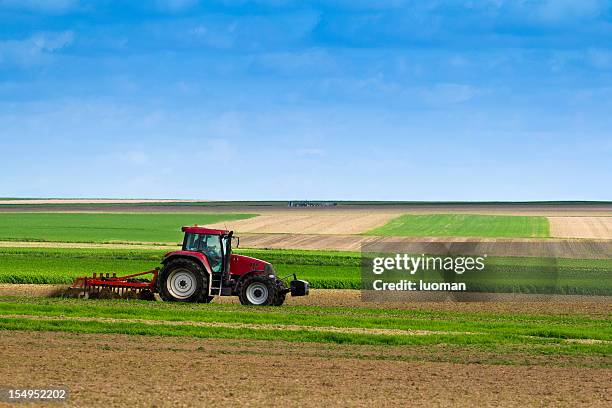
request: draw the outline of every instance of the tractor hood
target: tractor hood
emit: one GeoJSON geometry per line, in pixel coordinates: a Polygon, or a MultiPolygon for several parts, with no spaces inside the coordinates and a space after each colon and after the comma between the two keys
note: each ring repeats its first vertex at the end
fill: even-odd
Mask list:
{"type": "Polygon", "coordinates": [[[273,273],[272,265],[268,262],[255,258],[243,255],[232,254],[230,264],[230,273],[236,275],[242,275],[252,271],[263,271],[273,273]]]}

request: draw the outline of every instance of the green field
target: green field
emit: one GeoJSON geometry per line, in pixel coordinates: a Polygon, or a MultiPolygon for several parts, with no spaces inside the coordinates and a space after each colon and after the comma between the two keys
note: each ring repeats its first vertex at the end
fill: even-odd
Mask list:
{"type": "Polygon", "coordinates": [[[114,333],[142,335],[264,340],[393,346],[407,345],[432,347],[430,356],[424,348],[417,358],[454,361],[477,356],[492,364],[524,364],[529,360],[543,359],[549,364],[609,367],[612,350],[612,329],[608,317],[520,314],[503,313],[376,309],[339,307],[287,306],[280,308],[252,308],[235,305],[207,304],[179,304],[137,301],[96,301],[53,299],[0,298],[0,330],[58,331],[84,333],[114,333]]]}
{"type": "Polygon", "coordinates": [[[183,233],[179,230],[181,226],[198,224],[203,225],[225,221],[252,218],[255,214],[215,214],[151,213],[4,213],[0,213],[0,240],[29,241],[82,242],[182,242],[183,233]]]}
{"type": "MultiPolygon", "coordinates": [[[[166,250],[96,249],[17,248],[0,248],[0,282],[11,283],[69,284],[75,277],[103,272],[123,274],[149,270],[160,265],[160,261],[166,250]]],[[[255,250],[239,249],[238,253],[256,257],[272,262],[279,276],[284,276],[296,272],[302,278],[308,279],[314,288],[348,288],[359,289],[360,259],[357,253],[328,252],[324,251],[278,250],[255,250]]]]}
{"type": "MultiPolygon", "coordinates": [[[[70,284],[75,277],[104,272],[125,274],[148,270],[158,267],[165,250],[21,248],[0,248],[0,282],[7,283],[70,284]]],[[[538,279],[538,258],[499,257],[490,259],[490,266],[496,268],[495,279],[476,279],[470,287],[476,290],[498,292],[579,294],[588,295],[612,295],[612,265],[608,259],[556,259],[556,286],[548,288],[549,282],[538,279]]],[[[361,258],[359,253],[327,251],[239,249],[235,252],[266,260],[272,263],[278,275],[282,277],[296,272],[300,278],[308,280],[313,288],[342,289],[361,289],[361,258]]]]}
{"type": "Polygon", "coordinates": [[[448,237],[453,236],[466,237],[550,237],[547,217],[535,216],[476,215],[468,214],[441,214],[419,215],[406,214],[392,220],[385,225],[367,232],[368,235],[396,236],[427,236],[448,237]]]}

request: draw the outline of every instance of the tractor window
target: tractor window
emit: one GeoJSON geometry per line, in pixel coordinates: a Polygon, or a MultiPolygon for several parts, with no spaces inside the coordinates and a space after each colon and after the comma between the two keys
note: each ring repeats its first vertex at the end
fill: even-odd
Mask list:
{"type": "Polygon", "coordinates": [[[213,272],[220,272],[222,267],[223,255],[220,236],[216,235],[198,234],[188,234],[184,243],[184,250],[201,252],[206,255],[213,272]]]}
{"type": "Polygon", "coordinates": [[[199,251],[201,244],[203,235],[199,234],[187,234],[184,244],[184,250],[191,251],[199,251]]]}
{"type": "Polygon", "coordinates": [[[220,272],[222,267],[223,253],[221,247],[221,243],[220,236],[216,235],[205,235],[202,244],[202,252],[206,255],[208,259],[213,272],[220,272]]]}

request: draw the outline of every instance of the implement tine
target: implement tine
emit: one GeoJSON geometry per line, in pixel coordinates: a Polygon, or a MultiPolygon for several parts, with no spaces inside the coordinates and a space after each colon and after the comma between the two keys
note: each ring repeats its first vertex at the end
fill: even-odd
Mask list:
{"type": "Polygon", "coordinates": [[[117,277],[117,272],[108,273],[100,272],[92,273],[93,277],[79,277],[74,280],[73,284],[69,289],[70,294],[75,295],[81,293],[83,298],[101,298],[105,299],[110,298],[117,298],[136,299],[140,298],[143,293],[148,293],[147,299],[151,297],[154,290],[152,285],[156,278],[159,268],[156,268],[151,270],[117,277]],[[153,274],[152,279],[148,278],[136,278],[148,274],[153,274]]]}

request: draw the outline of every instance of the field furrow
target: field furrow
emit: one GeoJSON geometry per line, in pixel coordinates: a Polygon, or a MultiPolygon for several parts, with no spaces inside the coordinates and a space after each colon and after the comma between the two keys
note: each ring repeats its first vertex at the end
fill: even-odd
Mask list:
{"type": "Polygon", "coordinates": [[[431,401],[451,401],[460,406],[493,406],[522,407],[534,405],[534,401],[543,406],[562,405],[610,406],[609,385],[612,381],[612,370],[592,367],[598,363],[585,356],[545,357],[508,350],[479,348],[468,345],[456,346],[384,346],[296,342],[191,338],[186,337],[136,336],[120,334],[13,331],[10,336],[0,335],[2,354],[0,377],[7,380],[6,385],[38,384],[48,386],[58,381],[70,390],[69,406],[116,406],[151,407],[150,390],[155,389],[155,404],[159,406],[197,405],[204,406],[213,401],[216,406],[254,405],[259,406],[335,406],[340,400],[344,406],[372,406],[405,407],[408,401],[412,406],[431,406],[431,401]],[[218,385],[237,383],[238,389],[219,393],[218,385]],[[577,361],[588,364],[585,368],[574,366],[577,361]],[[554,392],[550,391],[550,384],[555,384],[554,392]]]}

